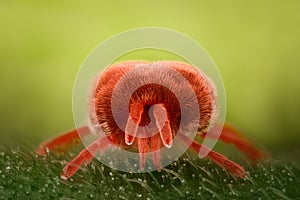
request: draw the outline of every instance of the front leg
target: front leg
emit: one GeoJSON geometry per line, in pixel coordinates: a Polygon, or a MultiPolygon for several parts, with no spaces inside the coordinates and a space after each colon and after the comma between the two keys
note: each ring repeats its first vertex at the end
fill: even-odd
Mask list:
{"type": "Polygon", "coordinates": [[[207,157],[208,157],[214,162],[220,166],[225,168],[234,174],[241,178],[242,178],[246,177],[246,173],[247,174],[243,167],[236,163],[228,159],[228,158],[221,154],[212,150],[205,146],[200,144],[195,141],[192,140],[186,136],[181,134],[178,134],[178,137],[184,142],[188,145],[190,145],[190,148],[194,150],[195,152],[199,154],[201,148],[203,148],[207,153],[208,151],[207,157]]]}
{"type": "Polygon", "coordinates": [[[86,148],[79,153],[72,161],[66,164],[61,174],[61,178],[65,180],[66,180],[73,176],[80,168],[83,164],[87,165],[88,164],[91,162],[98,150],[101,154],[102,153],[108,148],[110,144],[113,144],[110,139],[109,136],[105,136],[100,138],[99,138],[94,142],[86,148]]]}

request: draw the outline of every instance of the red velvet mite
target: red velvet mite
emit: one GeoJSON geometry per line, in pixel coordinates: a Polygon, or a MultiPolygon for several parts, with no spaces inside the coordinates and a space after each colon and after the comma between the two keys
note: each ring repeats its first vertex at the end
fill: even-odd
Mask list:
{"type": "Polygon", "coordinates": [[[80,152],[71,162],[66,164],[61,175],[62,179],[67,179],[74,175],[81,165],[89,163],[93,158],[96,152],[104,152],[108,147],[110,143],[124,149],[129,148],[136,148],[140,155],[140,168],[144,169],[146,160],[145,153],[151,152],[153,161],[158,171],[161,169],[159,150],[164,147],[172,148],[173,140],[175,136],[197,153],[203,148],[210,152],[207,155],[213,162],[227,169],[234,174],[241,178],[245,177],[246,173],[243,167],[230,160],[221,154],[211,150],[186,136],[190,126],[194,121],[196,115],[200,116],[197,125],[197,133],[196,137],[209,137],[213,139],[219,139],[226,143],[233,144],[250,158],[254,162],[262,158],[263,154],[247,139],[233,128],[225,124],[219,137],[213,134],[213,130],[207,135],[207,131],[214,128],[210,125],[215,121],[218,114],[216,90],[212,81],[198,70],[189,64],[176,61],[142,62],[137,61],[130,61],[111,65],[99,76],[97,84],[94,84],[92,90],[89,100],[89,127],[82,127],[77,130],[73,130],[49,141],[42,143],[36,153],[44,156],[49,151],[59,149],[64,151],[65,147],[72,144],[80,139],[78,132],[85,133],[102,131],[105,136],[99,138],[85,149],[80,152]],[[187,80],[193,92],[196,96],[196,105],[199,113],[191,113],[188,117],[182,118],[181,112],[192,103],[190,89],[180,82],[176,75],[170,73],[167,69],[175,71],[187,80]],[[162,85],[154,83],[149,83],[150,78],[164,81],[172,86],[172,90],[162,85]],[[137,89],[132,93],[127,89],[136,85],[143,85],[137,89]],[[174,94],[178,94],[184,99],[183,103],[179,103],[177,96],[174,94]],[[152,128],[146,129],[140,128],[149,125],[153,120],[152,128]],[[121,82],[120,80],[128,75],[131,72],[131,77],[127,77],[126,81],[121,82]],[[114,94],[116,101],[112,110],[112,100],[114,94]],[[132,72],[135,69],[142,66],[142,70],[132,72]],[[128,105],[129,114],[126,114],[125,109],[128,105]],[[126,98],[129,98],[129,105],[126,104],[126,98]],[[141,134],[148,137],[138,137],[141,134]]]}

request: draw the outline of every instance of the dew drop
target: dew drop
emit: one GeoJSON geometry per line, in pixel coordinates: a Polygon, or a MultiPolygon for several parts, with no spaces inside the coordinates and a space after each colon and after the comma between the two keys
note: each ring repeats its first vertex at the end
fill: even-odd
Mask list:
{"type": "Polygon", "coordinates": [[[286,189],[282,189],[283,192],[286,192],[286,189]]]}

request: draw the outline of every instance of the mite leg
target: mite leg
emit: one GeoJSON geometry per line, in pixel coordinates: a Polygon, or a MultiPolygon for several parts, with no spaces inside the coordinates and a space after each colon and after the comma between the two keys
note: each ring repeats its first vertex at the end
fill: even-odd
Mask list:
{"type": "MultiPolygon", "coordinates": [[[[221,134],[219,137],[219,139],[226,143],[235,145],[238,149],[246,154],[251,160],[251,161],[256,162],[267,156],[264,153],[258,150],[253,143],[241,134],[235,129],[227,124],[224,124],[221,134]]],[[[208,137],[212,139],[218,139],[217,135],[214,134],[214,129],[220,129],[223,127],[220,127],[217,123],[212,129],[209,134],[205,133],[201,133],[197,136],[204,137],[208,137]]]]}
{"type": "MultiPolygon", "coordinates": [[[[146,138],[138,138],[138,146],[140,161],[140,169],[143,170],[144,170],[147,157],[147,155],[149,152],[149,142],[150,142],[149,138],[145,137],[146,138]]],[[[147,136],[146,135],[145,132],[143,135],[147,136]]],[[[145,129],[140,129],[143,130],[145,129]]]]}
{"type": "Polygon", "coordinates": [[[105,136],[98,139],[89,146],[83,150],[70,162],[66,164],[61,174],[61,178],[65,180],[70,178],[71,177],[79,170],[81,165],[85,164],[89,164],[92,160],[97,152],[98,151],[101,153],[103,153],[108,147],[112,143],[108,137],[109,136],[105,136]]]}
{"type": "Polygon", "coordinates": [[[39,148],[36,151],[37,154],[41,155],[45,155],[50,151],[54,150],[57,152],[64,152],[65,149],[70,146],[73,146],[79,143],[80,141],[79,131],[82,136],[87,135],[90,131],[88,127],[85,126],[78,129],[75,129],[66,133],[63,134],[49,141],[47,141],[41,144],[39,148]]]}
{"type": "Polygon", "coordinates": [[[141,121],[142,114],[144,110],[143,106],[139,104],[132,104],[131,108],[130,109],[130,115],[129,115],[127,123],[125,129],[125,142],[127,145],[131,145],[133,143],[136,136],[138,127],[141,121]]]}
{"type": "Polygon", "coordinates": [[[152,153],[152,157],[155,167],[156,165],[157,171],[161,171],[160,160],[160,151],[159,151],[161,147],[161,142],[160,135],[158,134],[153,135],[150,139],[150,147],[151,145],[150,149],[152,153]]]}
{"type": "Polygon", "coordinates": [[[194,150],[197,154],[198,153],[200,152],[200,148],[204,148],[205,151],[208,152],[207,157],[208,157],[214,162],[220,166],[225,168],[227,169],[234,174],[241,178],[244,178],[246,175],[246,173],[243,167],[236,163],[230,160],[226,157],[221,154],[211,150],[211,149],[200,144],[195,141],[193,141],[189,138],[181,134],[178,134],[178,138],[179,137],[188,145],[190,145],[190,148],[194,150]]]}

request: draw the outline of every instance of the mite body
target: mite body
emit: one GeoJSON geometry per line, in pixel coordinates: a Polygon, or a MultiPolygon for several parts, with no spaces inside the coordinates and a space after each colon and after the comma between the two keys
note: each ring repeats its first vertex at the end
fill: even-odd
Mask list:
{"type": "MultiPolygon", "coordinates": [[[[171,148],[175,135],[197,153],[203,148],[210,152],[207,155],[211,160],[240,177],[244,177],[246,173],[244,168],[216,152],[187,137],[187,133],[196,128],[198,137],[210,137],[214,139],[219,139],[213,134],[206,134],[212,127],[218,115],[216,90],[212,81],[198,70],[189,64],[175,61],[145,62],[132,61],[115,64],[107,68],[100,76],[93,86],[89,101],[89,127],[80,128],[81,133],[87,133],[91,130],[96,133],[102,132],[104,136],[100,138],[85,149],[71,162],[66,165],[60,177],[66,179],[70,178],[79,169],[82,164],[91,161],[97,151],[104,152],[111,143],[121,148],[136,148],[140,156],[140,168],[144,170],[147,153],[151,152],[153,161],[157,169],[161,170],[159,149],[164,148],[171,148]]],[[[234,129],[225,125],[219,138],[227,143],[231,143],[246,154],[254,161],[262,158],[262,153],[255,148],[253,144],[234,129]]],[[[63,147],[69,144],[75,139],[79,139],[78,130],[73,130],[41,145],[37,152],[41,154],[46,154],[46,149],[50,150],[63,147]]]]}

